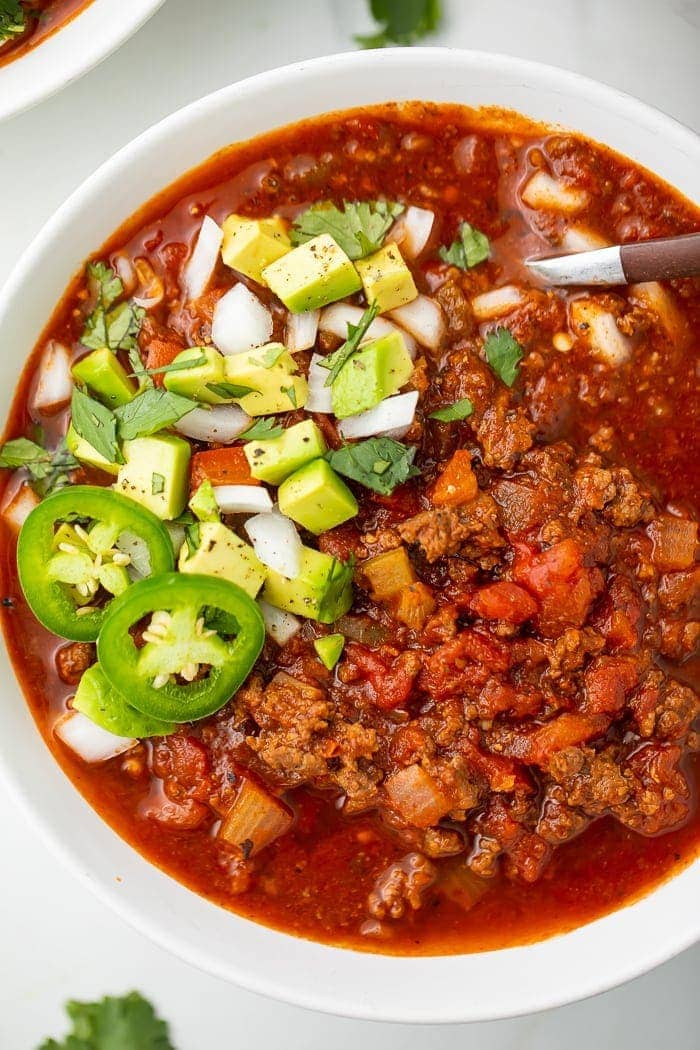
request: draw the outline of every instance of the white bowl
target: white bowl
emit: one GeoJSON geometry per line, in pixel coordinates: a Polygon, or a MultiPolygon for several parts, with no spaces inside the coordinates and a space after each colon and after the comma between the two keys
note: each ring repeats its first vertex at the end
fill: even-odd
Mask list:
{"type": "MultiPolygon", "coordinates": [[[[481,954],[430,958],[396,958],[341,950],[284,935],[217,908],[150,865],[108,828],[73,788],[41,741],[3,653],[0,657],[0,674],[5,682],[0,764],[31,820],[92,890],[137,928],[188,961],[251,990],[311,1008],[365,1018],[409,1022],[454,1022],[490,1019],[540,1010],[598,993],[652,968],[700,938],[700,862],[694,864],[639,902],[573,932],[534,945],[481,954]]],[[[0,360],[0,415],[4,416],[22,364],[73,273],[124,219],[153,194],[224,145],[319,112],[383,101],[415,98],[514,108],[535,118],[575,128],[651,168],[692,198],[700,177],[700,142],[691,132],[664,115],[619,92],[571,73],[505,56],[440,49],[409,49],[345,54],[306,62],[250,78],[198,101],[147,131],[103,166],[58,211],[22,258],[0,297],[0,327],[4,346],[13,348],[0,360]]]]}
{"type": "Polygon", "coordinates": [[[5,65],[0,65],[0,121],[15,115],[57,92],[95,66],[120,46],[162,5],[162,0],[93,0],[87,7],[32,50],[5,65]]]}

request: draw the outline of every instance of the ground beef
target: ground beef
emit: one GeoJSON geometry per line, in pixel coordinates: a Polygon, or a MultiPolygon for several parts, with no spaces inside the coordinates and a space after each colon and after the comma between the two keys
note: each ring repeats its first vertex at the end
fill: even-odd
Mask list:
{"type": "Polygon", "coordinates": [[[405,543],[420,545],[428,562],[433,562],[446,555],[460,553],[466,557],[473,557],[478,561],[487,558],[482,567],[488,567],[489,554],[505,546],[505,541],[499,532],[499,524],[496,504],[490,496],[482,493],[465,505],[455,509],[442,507],[424,511],[400,525],[396,531],[405,543]]]}
{"type": "Polygon", "coordinates": [[[83,674],[95,661],[95,644],[87,642],[73,642],[58,649],[56,653],[56,668],[61,681],[69,685],[77,685],[83,674]]]}
{"type": "Polygon", "coordinates": [[[415,911],[422,905],[422,896],[435,879],[437,874],[436,869],[427,858],[418,853],[411,853],[398,862],[391,865],[381,874],[368,898],[368,910],[373,917],[380,920],[387,918],[398,919],[404,915],[408,907],[415,911]]]}

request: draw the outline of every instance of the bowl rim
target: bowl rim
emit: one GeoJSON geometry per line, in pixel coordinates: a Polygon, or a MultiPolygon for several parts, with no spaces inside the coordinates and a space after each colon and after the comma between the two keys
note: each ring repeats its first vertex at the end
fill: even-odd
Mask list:
{"type": "MultiPolygon", "coordinates": [[[[451,1023],[497,1019],[541,1011],[592,996],[633,978],[662,963],[700,939],[700,912],[676,918],[672,929],[659,928],[640,951],[619,955],[624,934],[665,910],[674,915],[676,899],[697,892],[700,858],[638,901],[575,930],[530,945],[470,955],[408,957],[377,955],[305,941],[234,916],[256,929],[252,939],[290,959],[290,975],[271,977],[255,958],[223,959],[197,941],[196,923],[179,933],[151,916],[148,910],[100,873],[88,851],[63,841],[43,808],[30,798],[27,778],[14,769],[0,737],[0,774],[52,851],[104,902],[138,931],[176,955],[207,972],[259,994],[315,1010],[361,1019],[417,1023],[451,1023]],[[573,981],[562,969],[556,987],[514,988],[484,1009],[474,1002],[436,1000],[429,1006],[420,1001],[420,988],[426,979],[438,987],[452,970],[470,969],[470,960],[483,960],[491,968],[493,957],[513,974],[513,965],[536,968],[566,942],[565,955],[597,945],[604,927],[610,951],[595,956],[595,966],[573,981]],[[384,981],[385,1001],[357,995],[359,972],[369,989],[384,981]],[[311,959],[330,983],[321,980],[315,983],[299,970],[311,959]],[[345,992],[342,971],[353,972],[355,992],[345,992]],[[395,991],[405,981],[405,991],[395,991]]],[[[700,140],[690,129],[637,99],[581,75],[536,62],[488,52],[440,48],[415,48],[367,52],[346,52],[291,64],[251,76],[198,99],[147,129],[99,167],[58,209],[28,246],[0,293],[0,329],[11,314],[27,277],[42,258],[46,243],[82,211],[84,199],[110,186],[138,155],[151,155],[160,142],[230,99],[250,99],[259,90],[302,80],[308,72],[328,74],[381,61],[384,73],[389,67],[435,62],[442,69],[454,62],[467,62],[477,71],[495,63],[509,72],[545,86],[563,83],[592,97],[599,106],[619,106],[667,139],[672,136],[683,153],[700,160],[700,140]]],[[[154,867],[105,823],[80,796],[85,809],[147,869],[154,867]]],[[[179,892],[196,899],[222,916],[232,916],[161,873],[176,901],[179,892]]],[[[66,777],[51,756],[61,777],[66,777]]]]}
{"type": "Polygon", "coordinates": [[[0,67],[0,122],[14,117],[56,94],[91,70],[116,50],[144,24],[164,2],[164,0],[122,0],[118,8],[109,0],[92,0],[87,7],[80,10],[38,45],[25,54],[0,67]],[[112,32],[106,34],[104,26],[111,26],[112,32]]]}

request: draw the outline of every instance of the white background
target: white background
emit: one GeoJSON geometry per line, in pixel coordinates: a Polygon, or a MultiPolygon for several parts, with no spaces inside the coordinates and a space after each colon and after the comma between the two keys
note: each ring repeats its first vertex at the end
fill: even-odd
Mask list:
{"type": "MultiPolygon", "coordinates": [[[[137,988],[152,999],[170,1023],[177,1050],[211,1050],[250,1042],[256,1050],[318,1048],[377,1050],[460,1047],[476,1050],[654,1050],[658,1047],[693,1050],[700,1046],[698,996],[700,945],[645,978],[588,1002],[525,1019],[482,1025],[421,1028],[373,1024],[327,1017],[264,1000],[195,971],[151,944],[112,915],[59,866],[9,800],[0,809],[0,1050],[32,1050],[46,1035],[63,1032],[62,1002],[68,998],[96,998],[137,988]]],[[[364,0],[168,0],[149,24],[101,67],[44,105],[0,126],[0,282],[43,222],[88,173],[137,133],[181,105],[243,76],[295,60],[350,48],[352,34],[370,27],[364,0]]],[[[565,66],[629,91],[697,129],[700,125],[700,0],[443,0],[448,13],[444,30],[434,42],[504,52],[565,66]]],[[[2,353],[25,354],[29,348],[0,345],[2,353]]]]}

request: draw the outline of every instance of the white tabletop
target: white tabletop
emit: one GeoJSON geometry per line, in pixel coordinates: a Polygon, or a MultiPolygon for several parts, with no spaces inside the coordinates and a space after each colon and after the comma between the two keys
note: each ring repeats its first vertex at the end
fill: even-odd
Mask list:
{"type": "MultiPolygon", "coordinates": [[[[32,1050],[45,1036],[65,1031],[61,1005],[68,997],[89,999],[136,989],[151,998],[169,1021],[177,1050],[205,1050],[252,1041],[254,1047],[299,1050],[324,1046],[370,1050],[465,1047],[477,1050],[652,1050],[657,1047],[692,1050],[699,1044],[697,995],[700,945],[639,981],[587,1002],[533,1017],[485,1025],[430,1028],[374,1024],[327,1017],[261,999],[202,974],[150,944],[89,895],[55,860],[11,803],[2,806],[0,890],[0,1046],[4,1050],[32,1050]]],[[[0,126],[0,282],[10,272],[17,257],[52,211],[96,166],[137,133],[182,104],[248,74],[299,59],[350,48],[352,34],[370,27],[363,0],[168,0],[151,22],[104,65],[37,109],[0,126]]],[[[436,42],[505,52],[572,68],[631,92],[697,129],[700,125],[697,59],[700,48],[700,5],[697,0],[504,0],[443,0],[448,18],[436,42]]],[[[3,352],[25,354],[26,347],[3,347],[3,352]]]]}

